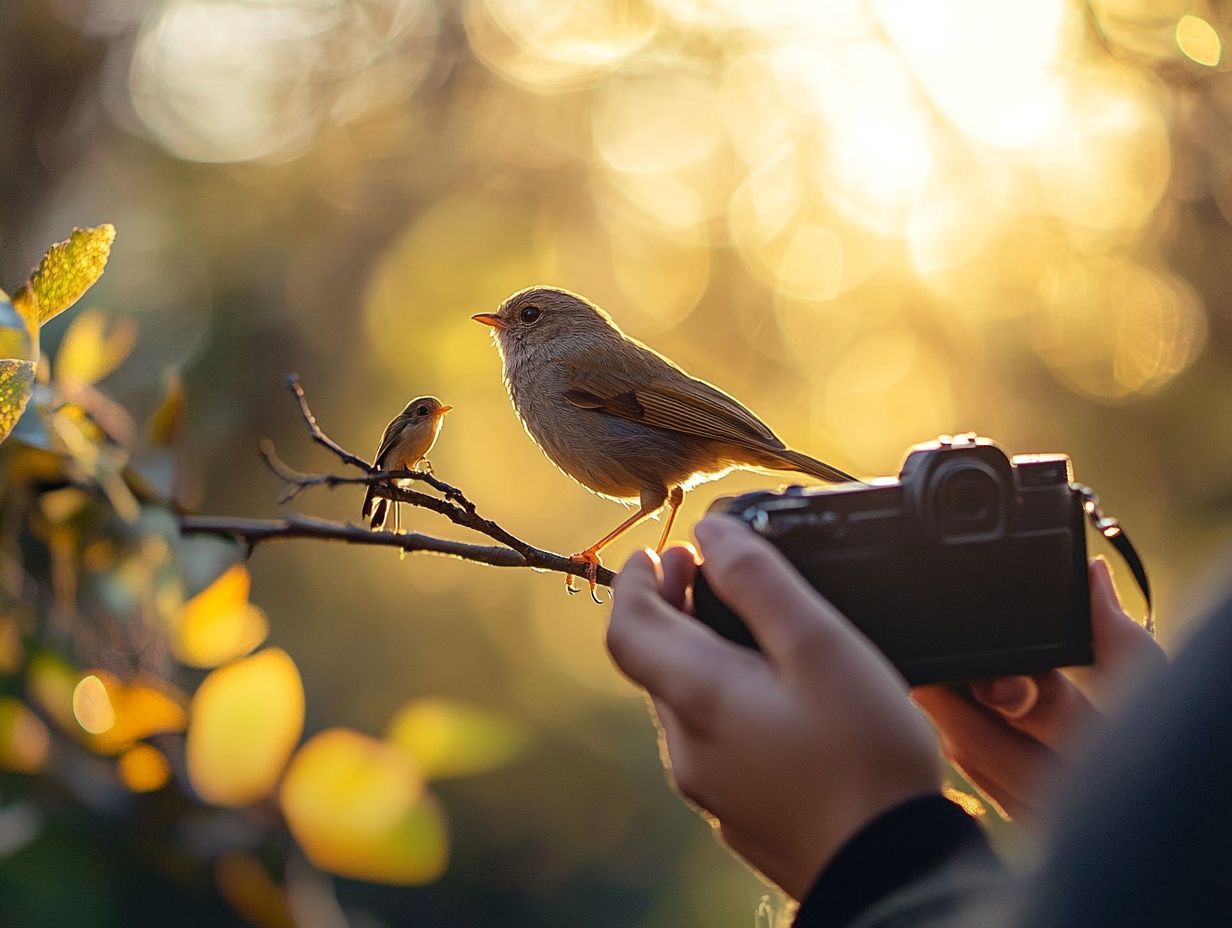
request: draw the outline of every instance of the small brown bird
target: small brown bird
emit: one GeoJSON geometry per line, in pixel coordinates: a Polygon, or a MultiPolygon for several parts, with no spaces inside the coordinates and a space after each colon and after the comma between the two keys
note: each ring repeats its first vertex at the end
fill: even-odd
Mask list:
{"type": "Polygon", "coordinates": [[[669,510],[658,548],[664,547],[686,489],[735,469],[797,471],[837,483],[856,479],[840,470],[785,446],[766,424],[735,399],[710,383],[694,378],[665,357],[623,333],[605,311],[577,294],[553,287],[532,287],[513,294],[493,313],[479,313],[471,318],[491,327],[504,365],[504,379],[514,408],[531,437],[563,472],[601,496],[640,505],[636,513],[573,558],[587,563],[592,595],[599,551],[628,529],[668,504],[669,510]]]}
{"type": "MultiPolygon", "coordinates": [[[[389,471],[418,469],[421,463],[432,469],[426,457],[434,445],[441,428],[444,415],[453,409],[432,395],[414,399],[386,426],[374,462],[377,469],[389,471]]],[[[373,529],[384,529],[390,501],[374,496],[374,488],[369,486],[361,509],[364,518],[372,517],[370,524],[373,529]]],[[[394,531],[400,531],[400,504],[394,503],[394,531]]]]}

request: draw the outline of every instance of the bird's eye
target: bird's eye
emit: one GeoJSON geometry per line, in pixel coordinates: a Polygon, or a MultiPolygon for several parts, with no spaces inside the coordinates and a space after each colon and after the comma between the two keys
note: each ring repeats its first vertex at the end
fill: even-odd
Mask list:
{"type": "Polygon", "coordinates": [[[418,415],[423,416],[428,415],[429,411],[428,407],[425,405],[420,405],[416,411],[418,415]]]}
{"type": "Polygon", "coordinates": [[[532,324],[540,318],[541,312],[538,306],[530,305],[523,308],[519,313],[519,317],[524,324],[532,324]]]}

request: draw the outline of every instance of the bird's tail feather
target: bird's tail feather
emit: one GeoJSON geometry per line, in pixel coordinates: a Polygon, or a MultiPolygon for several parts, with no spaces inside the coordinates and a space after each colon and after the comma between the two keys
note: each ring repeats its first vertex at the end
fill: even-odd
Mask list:
{"type": "Polygon", "coordinates": [[[370,528],[375,529],[384,529],[389,503],[388,499],[375,497],[373,490],[370,486],[366,493],[362,509],[362,516],[370,519],[370,528]]]}
{"type": "Polygon", "coordinates": [[[784,450],[776,454],[784,463],[783,469],[799,471],[826,481],[838,483],[845,482],[858,482],[858,478],[803,453],[792,450],[784,450]]]}

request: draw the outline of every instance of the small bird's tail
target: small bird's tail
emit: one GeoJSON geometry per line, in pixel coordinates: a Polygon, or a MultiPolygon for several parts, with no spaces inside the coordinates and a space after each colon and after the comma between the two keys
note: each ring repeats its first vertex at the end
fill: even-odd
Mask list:
{"type": "Polygon", "coordinates": [[[802,472],[826,481],[838,483],[847,482],[859,482],[857,478],[834,467],[800,452],[788,449],[777,453],[777,457],[783,461],[783,469],[802,472]]]}
{"type": "Polygon", "coordinates": [[[380,529],[384,527],[388,506],[388,500],[375,497],[373,488],[369,487],[365,495],[361,513],[363,518],[370,518],[370,527],[374,529],[380,529]]]}

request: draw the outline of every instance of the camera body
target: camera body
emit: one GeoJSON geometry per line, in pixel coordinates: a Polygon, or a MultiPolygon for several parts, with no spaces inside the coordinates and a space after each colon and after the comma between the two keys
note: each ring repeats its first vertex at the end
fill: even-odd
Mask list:
{"type": "MultiPolygon", "coordinates": [[[[1030,673],[1093,661],[1083,501],[1072,485],[1071,463],[1065,454],[1008,456],[992,441],[969,434],[917,445],[909,451],[898,477],[822,488],[789,487],[783,492],[762,491],[716,500],[710,511],[735,515],[781,550],[806,579],[884,653],[911,685],[1030,673]]],[[[703,564],[694,591],[695,614],[702,621],[736,644],[757,647],[746,627],[706,583],[703,564]]]]}

